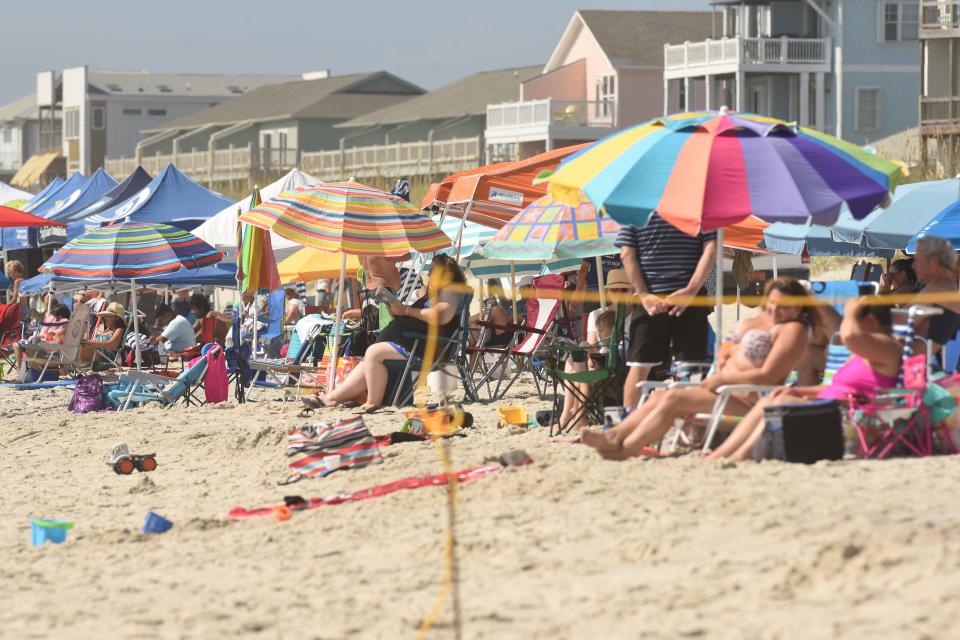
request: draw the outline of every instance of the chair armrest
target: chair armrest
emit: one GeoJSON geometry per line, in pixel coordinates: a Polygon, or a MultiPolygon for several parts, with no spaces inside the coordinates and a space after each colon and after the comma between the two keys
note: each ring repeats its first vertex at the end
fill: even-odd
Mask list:
{"type": "Polygon", "coordinates": [[[764,393],[772,391],[782,387],[784,385],[763,385],[741,384],[722,385],[715,391],[719,394],[746,393],[764,393]]]}

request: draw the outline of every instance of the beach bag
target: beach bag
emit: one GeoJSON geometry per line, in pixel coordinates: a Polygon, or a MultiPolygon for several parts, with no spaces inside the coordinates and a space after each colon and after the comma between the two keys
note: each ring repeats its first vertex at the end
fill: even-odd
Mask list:
{"type": "Polygon", "coordinates": [[[222,348],[216,346],[209,349],[205,355],[208,365],[203,381],[203,385],[206,403],[210,404],[224,402],[228,399],[228,380],[226,366],[226,358],[222,348]]]}
{"type": "Polygon", "coordinates": [[[822,460],[840,460],[844,454],[844,443],[842,411],[840,402],[836,400],[817,400],[810,402],[778,405],[766,407],[764,413],[766,427],[763,435],[754,447],[753,456],[756,460],[772,459],[809,464],[822,460]]]}
{"type": "Polygon", "coordinates": [[[288,465],[293,475],[284,482],[293,482],[304,477],[325,476],[339,469],[359,468],[382,462],[382,457],[376,441],[366,426],[361,415],[352,418],[339,420],[333,423],[319,422],[315,424],[291,428],[288,432],[288,465]]]}
{"type": "Polygon", "coordinates": [[[73,395],[68,405],[68,410],[75,413],[84,413],[104,410],[106,406],[104,395],[104,390],[101,377],[97,374],[81,375],[76,380],[73,395]]]}

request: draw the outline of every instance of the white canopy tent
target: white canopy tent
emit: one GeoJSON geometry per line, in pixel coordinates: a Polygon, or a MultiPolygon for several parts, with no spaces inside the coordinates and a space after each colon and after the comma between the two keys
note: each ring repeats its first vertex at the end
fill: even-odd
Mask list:
{"type": "MultiPolygon", "coordinates": [[[[224,252],[226,261],[235,260],[237,245],[237,230],[238,208],[242,214],[250,209],[250,197],[248,196],[221,211],[193,230],[193,234],[224,252]]],[[[261,200],[266,201],[285,191],[301,187],[308,187],[323,184],[320,180],[298,169],[293,169],[274,183],[260,189],[261,200]]],[[[271,232],[271,242],[277,260],[281,260],[301,249],[303,246],[271,232]]]]}
{"type": "Polygon", "coordinates": [[[33,197],[33,194],[17,189],[1,181],[0,182],[0,206],[8,202],[20,200],[28,200],[33,197]]]}

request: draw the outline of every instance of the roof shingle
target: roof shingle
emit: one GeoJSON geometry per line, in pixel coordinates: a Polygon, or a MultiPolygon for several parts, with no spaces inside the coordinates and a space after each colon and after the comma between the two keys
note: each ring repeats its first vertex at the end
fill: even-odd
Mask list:
{"type": "Polygon", "coordinates": [[[633,67],[663,67],[664,44],[679,44],[687,40],[694,41],[705,40],[713,35],[713,14],[709,12],[675,11],[626,11],[580,10],[579,14],[596,39],[614,68],[633,67]]]}

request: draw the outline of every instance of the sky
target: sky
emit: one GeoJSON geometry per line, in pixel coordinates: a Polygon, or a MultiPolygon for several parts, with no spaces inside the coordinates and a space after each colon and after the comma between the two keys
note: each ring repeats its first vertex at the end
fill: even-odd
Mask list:
{"type": "MultiPolygon", "coordinates": [[[[35,92],[36,72],[85,65],[92,69],[136,69],[173,73],[261,73],[296,74],[328,68],[334,75],[364,71],[386,70],[430,90],[478,71],[544,63],[576,9],[665,9],[663,0],[395,0],[168,0],[150,3],[125,0],[33,0],[4,6],[4,33],[0,43],[0,105],[35,92]]],[[[708,0],[670,0],[670,10],[707,10],[708,0]]]]}

